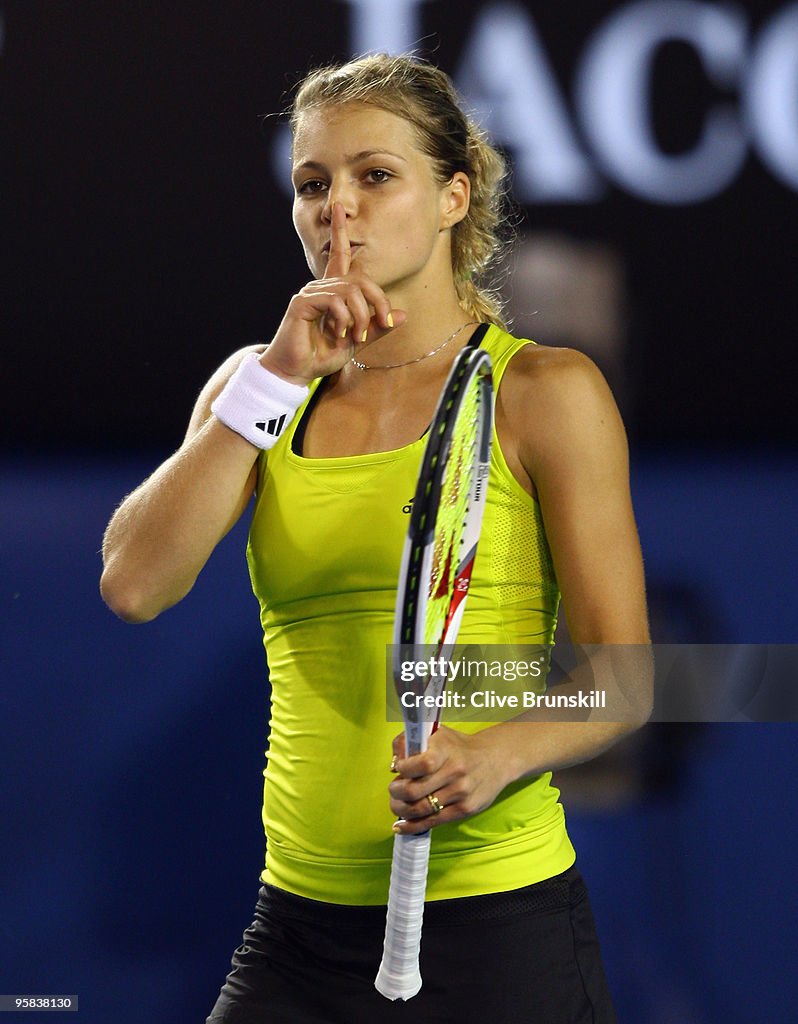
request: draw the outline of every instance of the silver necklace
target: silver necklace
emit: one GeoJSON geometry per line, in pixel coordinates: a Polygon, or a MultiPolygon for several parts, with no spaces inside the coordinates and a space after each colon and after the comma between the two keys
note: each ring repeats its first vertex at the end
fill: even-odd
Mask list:
{"type": "Polygon", "coordinates": [[[448,345],[465,327],[478,324],[476,322],[469,322],[460,326],[444,341],[434,349],[416,358],[412,359],[396,364],[382,364],[376,365],[363,363],[352,356],[351,363],[359,369],[363,371],[373,369],[385,370],[407,366],[419,362],[436,354],[448,345]]]}

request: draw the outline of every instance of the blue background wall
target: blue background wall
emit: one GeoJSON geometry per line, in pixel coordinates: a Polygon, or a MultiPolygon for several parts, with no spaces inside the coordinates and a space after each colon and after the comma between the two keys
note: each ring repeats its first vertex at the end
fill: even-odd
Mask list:
{"type": "MultiPolygon", "coordinates": [[[[132,628],[113,619],[98,597],[99,543],[109,511],[163,455],[114,460],[85,457],[7,459],[0,466],[2,647],[0,845],[0,992],[78,993],[84,1022],[184,1024],[204,1019],[254,907],[263,852],[259,809],[268,704],[256,606],[247,582],[242,525],[221,544],[188,600],[151,624],[132,628]]],[[[770,1024],[793,1021],[798,989],[787,963],[794,959],[796,807],[794,788],[795,725],[718,725],[705,727],[680,760],[675,788],[612,813],[568,812],[569,823],[592,894],[622,1024],[770,1024]]],[[[785,555],[793,550],[798,475],[795,459],[761,456],[713,458],[660,457],[636,465],[634,493],[650,579],[691,583],[722,611],[728,639],[755,642],[793,640],[798,586],[785,555]]]]}

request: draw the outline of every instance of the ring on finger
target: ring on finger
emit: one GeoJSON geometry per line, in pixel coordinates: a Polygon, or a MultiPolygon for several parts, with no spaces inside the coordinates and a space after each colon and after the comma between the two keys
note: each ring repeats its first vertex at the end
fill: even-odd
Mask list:
{"type": "Polygon", "coordinates": [[[434,814],[440,814],[444,807],[436,795],[433,793],[426,796],[434,814]]]}

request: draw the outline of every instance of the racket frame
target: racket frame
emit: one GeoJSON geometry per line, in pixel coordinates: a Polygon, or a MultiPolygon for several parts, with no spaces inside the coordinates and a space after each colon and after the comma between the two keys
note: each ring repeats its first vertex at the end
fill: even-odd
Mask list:
{"type": "MultiPolygon", "coordinates": [[[[440,696],[445,688],[446,672],[426,680],[402,681],[401,663],[418,659],[419,648],[425,644],[424,628],[434,548],[434,531],[441,495],[443,476],[450,456],[457,417],[475,376],[479,390],[478,424],[465,523],[450,604],[433,657],[448,661],[465,609],[486,500],[493,429],[493,392],[490,357],[483,349],[465,347],[456,357],[439,400],[430,429],[415,493],[401,565],[395,613],[392,664],[395,687],[400,698],[409,692],[417,696],[440,696]]],[[[410,999],[421,989],[419,954],[430,845],[430,831],[417,835],[395,835],[383,957],[374,986],[388,999],[410,999]]],[[[422,752],[440,721],[440,706],[434,714],[414,700],[409,707],[402,706],[407,757],[422,752]]]]}

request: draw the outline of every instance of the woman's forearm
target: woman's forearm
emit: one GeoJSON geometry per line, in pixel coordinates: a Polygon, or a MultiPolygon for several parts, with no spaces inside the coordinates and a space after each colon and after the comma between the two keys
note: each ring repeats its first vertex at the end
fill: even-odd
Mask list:
{"type": "Polygon", "coordinates": [[[506,722],[499,723],[478,734],[496,750],[496,763],[505,765],[508,783],[516,779],[561,769],[590,760],[612,746],[625,735],[642,726],[649,719],[652,709],[654,672],[652,650],[648,643],[575,646],[580,662],[564,680],[551,688],[552,703],[560,706],[541,704],[506,722]],[[601,693],[601,708],[586,711],[579,707],[580,695],[601,693]]]}
{"type": "Polygon", "coordinates": [[[504,766],[505,786],[519,779],[562,769],[591,760],[612,746],[626,735],[638,728],[639,724],[608,722],[535,722],[515,720],[490,727],[478,734],[484,742],[495,749],[495,764],[504,766]]]}
{"type": "Polygon", "coordinates": [[[109,523],[103,542],[102,596],[113,611],[128,622],[149,621],[186,596],[212,551],[242,513],[253,492],[257,449],[211,416],[187,441],[120,505],[109,523]]]}

